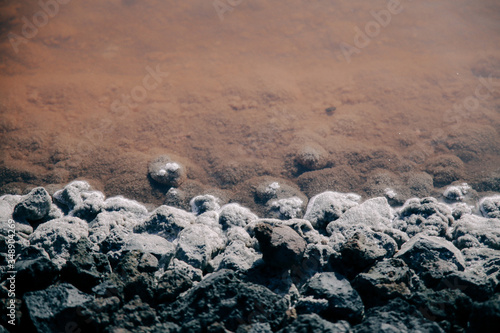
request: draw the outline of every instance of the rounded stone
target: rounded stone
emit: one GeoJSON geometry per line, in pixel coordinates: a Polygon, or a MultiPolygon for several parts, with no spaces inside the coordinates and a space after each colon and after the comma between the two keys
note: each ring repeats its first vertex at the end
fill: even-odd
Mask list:
{"type": "Polygon", "coordinates": [[[168,186],[177,187],[185,181],[186,177],[186,171],[184,166],[178,162],[175,161],[170,157],[166,155],[162,155],[151,161],[148,167],[149,176],[155,181],[168,186]]]}

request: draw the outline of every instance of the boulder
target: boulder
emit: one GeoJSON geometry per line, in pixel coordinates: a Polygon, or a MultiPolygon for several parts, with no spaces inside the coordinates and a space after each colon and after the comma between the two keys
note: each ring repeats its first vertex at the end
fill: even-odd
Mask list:
{"type": "Polygon", "coordinates": [[[14,218],[20,221],[30,221],[30,222],[42,220],[44,218],[49,214],[51,207],[52,199],[46,190],[42,187],[37,187],[30,191],[30,193],[23,197],[20,202],[15,205],[13,214],[14,218]]]}
{"type": "Polygon", "coordinates": [[[60,268],[64,265],[66,261],[70,256],[70,252],[77,242],[83,237],[88,237],[88,223],[76,217],[65,217],[63,218],[57,219],[41,224],[29,237],[30,244],[36,246],[45,250],[56,265],[60,268]]]}
{"type": "Polygon", "coordinates": [[[489,219],[474,215],[463,215],[454,225],[450,231],[453,242],[459,249],[478,247],[488,247],[493,249],[500,250],[500,219],[489,219]]]}
{"type": "Polygon", "coordinates": [[[206,194],[208,195],[200,195],[193,198],[190,202],[191,208],[193,213],[197,215],[199,215],[209,211],[216,211],[220,210],[219,199],[212,195],[206,194]]]}
{"type": "Polygon", "coordinates": [[[284,328],[277,332],[282,333],[294,333],[313,332],[336,333],[351,333],[351,327],[348,321],[341,321],[334,323],[321,318],[319,315],[312,313],[314,314],[304,314],[298,315],[296,319],[284,328]]]}
{"type": "Polygon", "coordinates": [[[320,231],[324,231],[324,230],[328,223],[337,219],[346,211],[359,203],[361,197],[355,194],[348,194],[333,192],[323,192],[313,197],[309,202],[304,218],[305,219],[310,221],[313,227],[320,231]]]}
{"type": "Polygon", "coordinates": [[[479,203],[479,207],[481,212],[484,217],[500,219],[500,195],[494,195],[496,196],[487,197],[483,198],[479,203]]]}
{"type": "MultiPolygon", "coordinates": [[[[93,299],[90,295],[83,293],[70,284],[66,283],[52,286],[44,290],[29,292],[25,294],[23,298],[29,315],[37,332],[64,332],[68,328],[68,324],[76,324],[79,314],[79,308],[93,299]]],[[[76,328],[77,324],[72,327],[76,328]]]]}
{"type": "Polygon", "coordinates": [[[148,173],[151,178],[155,181],[161,184],[173,187],[177,187],[183,183],[186,179],[186,170],[184,166],[178,162],[173,160],[170,156],[166,155],[161,155],[156,158],[149,163],[148,168],[148,173]]]}
{"type": "Polygon", "coordinates": [[[353,289],[348,280],[343,276],[337,273],[332,272],[316,273],[301,289],[302,296],[296,306],[296,310],[300,314],[317,313],[324,318],[330,321],[345,320],[352,322],[359,322],[363,318],[364,310],[364,305],[357,291],[353,289]]]}
{"type": "Polygon", "coordinates": [[[255,229],[255,235],[258,241],[259,241],[260,249],[263,255],[263,259],[268,265],[280,268],[288,268],[301,260],[306,247],[306,241],[296,232],[290,227],[282,225],[272,226],[267,223],[258,223],[255,229]]]}
{"type": "Polygon", "coordinates": [[[427,235],[445,237],[449,227],[453,224],[454,220],[450,208],[444,204],[440,203],[434,198],[430,197],[421,199],[416,198],[407,200],[399,212],[397,218],[393,222],[393,227],[405,232],[411,237],[419,233],[423,233],[427,235]]]}
{"type": "Polygon", "coordinates": [[[451,273],[458,271],[463,271],[465,268],[465,261],[460,251],[450,242],[444,239],[438,237],[421,235],[417,235],[404,244],[401,249],[394,257],[400,258],[421,277],[428,286],[432,285],[439,281],[451,273]]]}
{"type": "Polygon", "coordinates": [[[226,205],[221,208],[219,216],[219,222],[223,229],[224,230],[228,229],[232,227],[244,227],[253,221],[259,218],[254,214],[247,208],[243,207],[236,203],[231,203],[226,205]]]}
{"type": "Polygon", "coordinates": [[[285,220],[300,217],[302,216],[302,211],[305,206],[304,201],[298,197],[290,197],[292,198],[287,198],[276,200],[270,200],[267,204],[269,208],[269,216],[275,218],[285,220]]]}
{"type": "Polygon", "coordinates": [[[364,321],[352,328],[353,333],[393,332],[410,332],[433,333],[443,333],[445,332],[438,324],[427,319],[419,312],[417,308],[400,299],[393,299],[386,306],[375,307],[368,310],[367,309],[364,321]]]}
{"type": "Polygon", "coordinates": [[[135,227],[133,232],[140,233],[144,233],[144,232],[157,235],[163,237],[169,241],[175,240],[180,232],[195,222],[195,217],[193,214],[177,208],[163,205],[154,210],[149,217],[135,227]]]}
{"type": "Polygon", "coordinates": [[[160,306],[160,313],[162,320],[174,322],[186,328],[189,324],[198,327],[207,327],[214,323],[222,323],[227,330],[234,331],[241,325],[253,323],[269,323],[273,330],[277,330],[283,321],[288,307],[284,299],[263,286],[241,281],[234,272],[229,270],[221,270],[211,274],[186,292],[183,297],[168,305],[160,306]]]}
{"type": "Polygon", "coordinates": [[[180,260],[184,261],[196,268],[203,270],[207,267],[209,260],[213,258],[218,252],[222,251],[225,245],[225,240],[221,238],[219,234],[215,232],[208,226],[201,224],[196,224],[190,226],[179,233],[179,234],[175,257],[180,260]]]}

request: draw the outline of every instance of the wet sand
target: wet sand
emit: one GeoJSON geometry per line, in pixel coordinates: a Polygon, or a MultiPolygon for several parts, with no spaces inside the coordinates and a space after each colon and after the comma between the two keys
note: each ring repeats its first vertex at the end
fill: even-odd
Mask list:
{"type": "Polygon", "coordinates": [[[0,193],[24,192],[35,185],[65,184],[74,179],[86,179],[109,196],[119,194],[156,205],[164,201],[166,189],[155,186],[147,177],[147,162],[162,154],[174,155],[189,169],[187,186],[193,191],[206,192],[210,188],[226,189],[227,195],[245,201],[243,193],[256,177],[269,176],[296,183],[308,197],[325,190],[351,191],[374,196],[373,179],[384,169],[410,187],[409,177],[425,172],[433,178],[436,190],[453,182],[469,182],[478,192],[500,191],[500,4],[496,1],[402,1],[383,27],[370,12],[389,11],[387,1],[243,1],[219,17],[211,1],[75,1],[60,5],[56,14],[32,36],[19,42],[25,25],[42,10],[37,1],[1,3],[0,124],[0,193]],[[321,170],[309,171],[297,166],[296,155],[305,146],[321,147],[326,161],[321,170]],[[357,27],[370,33],[356,40],[357,27]]]}

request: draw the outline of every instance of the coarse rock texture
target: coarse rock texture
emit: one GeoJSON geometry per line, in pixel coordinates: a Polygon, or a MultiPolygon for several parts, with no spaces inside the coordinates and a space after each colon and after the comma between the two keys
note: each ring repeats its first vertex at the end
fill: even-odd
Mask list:
{"type": "Polygon", "coordinates": [[[480,202],[479,205],[481,213],[486,217],[496,218],[500,218],[500,195],[495,195],[495,196],[483,198],[480,202]]]}
{"type": "Polygon", "coordinates": [[[304,219],[309,220],[316,229],[321,231],[326,227],[328,223],[339,218],[347,210],[357,205],[361,199],[360,195],[352,194],[346,194],[334,192],[325,192],[312,197],[308,205],[306,212],[304,215],[304,219]]]}
{"type": "MultiPolygon", "coordinates": [[[[100,333],[121,332],[316,332],[495,332],[499,322],[498,295],[500,288],[500,221],[495,214],[496,195],[491,195],[480,201],[464,184],[452,185],[441,201],[430,197],[409,199],[399,208],[390,206],[390,197],[380,196],[362,201],[360,196],[351,193],[325,192],[311,198],[304,218],[269,214],[261,219],[250,209],[238,203],[220,204],[217,195],[203,194],[193,196],[191,211],[166,205],[155,208],[118,196],[106,198],[82,180],[53,190],[37,189],[35,193],[49,193],[49,213],[31,225],[26,222],[31,210],[24,210],[18,221],[10,220],[16,207],[29,196],[7,195],[0,198],[2,219],[0,231],[1,242],[0,311],[9,313],[9,288],[13,288],[9,270],[16,269],[15,294],[20,301],[16,315],[16,326],[23,332],[53,332],[69,330],[100,333]],[[9,255],[14,247],[17,257],[9,255]]],[[[273,191],[268,199],[257,200],[267,213],[270,202],[293,198],[288,191],[283,192],[272,182],[266,186],[273,191]]],[[[0,325],[9,329],[8,317],[1,317],[0,325]]]]}
{"type": "Polygon", "coordinates": [[[149,176],[155,181],[161,184],[166,185],[172,187],[177,187],[181,185],[186,179],[186,172],[185,167],[181,164],[175,161],[169,156],[165,155],[161,155],[156,158],[149,163],[148,170],[149,176]]]}
{"type": "Polygon", "coordinates": [[[306,246],[306,242],[298,233],[288,226],[280,225],[275,226],[265,223],[258,223],[255,229],[255,237],[259,240],[260,249],[262,252],[264,261],[269,265],[281,268],[290,268],[294,263],[298,262],[302,259],[306,246]]]}
{"type": "Polygon", "coordinates": [[[46,217],[49,213],[51,208],[52,199],[48,193],[45,189],[41,187],[37,187],[28,194],[21,199],[21,200],[14,208],[13,216],[18,217],[27,221],[32,221],[32,222],[41,220],[46,217]]]}

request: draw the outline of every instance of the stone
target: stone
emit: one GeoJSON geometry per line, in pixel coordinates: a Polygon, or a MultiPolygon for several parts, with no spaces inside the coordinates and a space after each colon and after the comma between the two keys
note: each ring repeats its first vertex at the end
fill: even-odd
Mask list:
{"type": "MultiPolygon", "coordinates": [[[[47,257],[41,255],[34,258],[27,258],[19,260],[19,258],[15,265],[16,277],[16,288],[18,293],[22,294],[28,291],[40,290],[48,287],[56,281],[59,275],[60,270],[56,264],[55,264],[47,257]]],[[[36,250],[43,251],[37,248],[33,248],[36,250]]],[[[20,257],[23,258],[23,253],[20,257]]]]}
{"type": "Polygon", "coordinates": [[[274,227],[267,223],[258,223],[255,229],[255,235],[258,241],[259,241],[260,249],[263,255],[263,260],[269,265],[280,268],[289,268],[294,264],[300,262],[306,247],[306,241],[296,232],[291,228],[287,226],[274,226],[274,227]]]}
{"type": "Polygon", "coordinates": [[[184,166],[178,162],[173,160],[170,156],[166,155],[161,155],[156,158],[149,163],[148,168],[148,173],[151,178],[158,183],[172,187],[179,187],[186,179],[186,170],[184,166]]]}
{"type": "Polygon", "coordinates": [[[493,249],[500,250],[500,219],[489,219],[474,215],[466,215],[462,217],[455,223],[450,232],[454,244],[460,249],[475,247],[489,247],[493,249]]]}
{"type": "Polygon", "coordinates": [[[438,202],[435,198],[429,197],[421,199],[416,198],[407,200],[399,212],[397,217],[393,222],[393,227],[405,232],[411,237],[419,233],[423,233],[427,235],[445,237],[449,227],[453,224],[454,221],[450,207],[438,202]]]}
{"type": "Polygon", "coordinates": [[[404,244],[398,253],[393,257],[400,258],[421,277],[427,286],[431,286],[445,277],[449,274],[458,271],[463,271],[465,268],[465,261],[460,251],[450,242],[442,238],[431,236],[417,235],[404,244]]]}
{"type": "Polygon", "coordinates": [[[232,227],[246,227],[249,223],[258,219],[258,217],[254,214],[247,208],[243,207],[236,203],[232,203],[225,205],[221,208],[219,216],[219,222],[223,230],[226,230],[232,227]]]}
{"type": "Polygon", "coordinates": [[[61,272],[61,279],[72,284],[81,290],[87,293],[91,293],[92,288],[101,282],[107,274],[111,273],[111,267],[107,257],[105,254],[93,252],[91,249],[92,245],[88,239],[84,237],[81,237],[71,250],[70,255],[66,263],[61,272]]]}
{"type": "Polygon", "coordinates": [[[93,191],[89,183],[85,181],[74,181],[64,187],[65,188],[56,192],[53,195],[55,202],[62,206],[66,214],[90,221],[95,218],[99,212],[101,212],[104,206],[104,202],[105,198],[104,194],[98,191],[93,191]]]}
{"type": "Polygon", "coordinates": [[[235,331],[239,325],[254,323],[269,323],[273,331],[279,328],[285,317],[288,306],[286,302],[282,297],[275,294],[265,287],[240,280],[232,270],[221,270],[211,274],[189,290],[173,303],[161,306],[159,312],[162,320],[174,322],[186,328],[188,323],[196,321],[199,327],[207,327],[214,323],[223,323],[226,330],[235,331]]]}
{"type": "Polygon", "coordinates": [[[453,186],[449,186],[445,189],[443,193],[443,197],[447,200],[451,202],[457,201],[461,201],[465,200],[466,196],[472,188],[466,183],[461,183],[463,184],[453,186]]]}
{"type": "Polygon", "coordinates": [[[56,286],[52,286],[44,290],[29,292],[25,294],[23,298],[26,305],[27,310],[35,328],[39,332],[65,332],[68,324],[72,322],[76,323],[78,319],[79,311],[78,309],[86,303],[92,301],[92,296],[83,293],[69,283],[63,283],[56,286]]]}
{"type": "Polygon", "coordinates": [[[484,217],[500,219],[500,195],[494,195],[496,196],[486,197],[480,200],[479,205],[479,206],[481,213],[484,217]]]}
{"type": "Polygon", "coordinates": [[[113,326],[128,329],[134,331],[142,331],[141,327],[150,327],[160,323],[158,319],[154,310],[147,304],[141,301],[140,297],[136,296],[119,310],[113,314],[112,320],[113,326]]]}
{"type": "Polygon", "coordinates": [[[22,198],[22,199],[14,208],[13,217],[21,221],[37,221],[41,220],[49,214],[51,207],[52,199],[46,190],[42,187],[37,187],[30,191],[31,192],[22,198]]]}
{"type": "Polygon", "coordinates": [[[435,187],[441,187],[450,184],[455,181],[459,180],[463,178],[464,172],[464,164],[460,158],[454,155],[445,154],[437,156],[428,160],[426,164],[426,171],[433,176],[434,184],[435,187]]]}
{"type": "Polygon", "coordinates": [[[300,217],[302,216],[302,211],[305,205],[303,200],[298,197],[293,197],[289,198],[275,200],[270,200],[268,203],[269,211],[269,215],[272,217],[284,220],[300,217]]]}
{"type": "Polygon", "coordinates": [[[500,294],[497,293],[491,297],[491,299],[483,303],[475,303],[473,306],[472,311],[470,316],[469,325],[467,332],[473,333],[471,332],[492,333],[497,332],[500,325],[500,294]]]}
{"type": "Polygon", "coordinates": [[[116,196],[114,197],[108,198],[105,200],[103,210],[110,212],[126,212],[134,215],[139,218],[145,217],[149,213],[146,207],[138,202],[137,201],[128,199],[121,196],[116,196]]]}
{"type": "Polygon", "coordinates": [[[396,258],[389,258],[378,262],[368,270],[368,272],[358,274],[352,283],[353,287],[358,291],[366,306],[372,307],[385,304],[387,300],[396,298],[409,299],[413,293],[421,287],[420,281],[403,260],[396,258]]]}
{"type": "Polygon", "coordinates": [[[225,240],[220,237],[220,235],[215,232],[209,227],[205,225],[196,224],[190,226],[179,233],[179,234],[175,257],[180,260],[184,261],[196,268],[203,270],[207,267],[209,260],[211,259],[223,249],[225,245],[225,240]]]}
{"type": "Polygon", "coordinates": [[[112,212],[104,211],[97,215],[95,219],[88,224],[89,228],[89,238],[94,244],[99,245],[107,238],[114,229],[118,229],[122,230],[127,233],[132,232],[135,226],[141,222],[141,219],[134,214],[128,212],[122,211],[116,211],[112,212]]]}
{"type": "Polygon", "coordinates": [[[373,265],[375,262],[384,258],[389,258],[394,255],[398,248],[396,242],[389,236],[383,233],[377,232],[365,232],[359,231],[349,238],[340,251],[341,256],[341,260],[345,267],[349,267],[349,271],[360,272],[373,265]]]}
{"type": "Polygon", "coordinates": [[[220,254],[220,262],[216,269],[231,269],[236,271],[245,272],[249,270],[262,256],[258,254],[255,250],[246,246],[245,243],[239,240],[235,240],[229,244],[226,248],[223,253],[220,254]]]}
{"type": "Polygon", "coordinates": [[[295,157],[295,160],[298,165],[305,170],[318,170],[323,168],[327,165],[328,161],[328,153],[325,149],[320,146],[316,144],[308,144],[299,148],[295,157]]]}
{"type": "Polygon", "coordinates": [[[155,291],[155,298],[158,303],[162,303],[167,304],[174,302],[180,294],[190,289],[195,283],[192,276],[190,276],[189,272],[185,270],[167,269],[163,275],[158,279],[158,284],[155,291]]]}
{"type": "Polygon", "coordinates": [[[351,333],[351,325],[346,321],[339,321],[335,323],[322,319],[319,315],[313,313],[311,314],[304,314],[298,315],[296,319],[291,323],[284,328],[277,332],[280,333],[293,333],[314,332],[337,333],[351,333]]]}
{"type": "Polygon", "coordinates": [[[324,230],[328,223],[337,219],[347,210],[357,205],[361,199],[361,197],[355,194],[347,194],[327,191],[319,194],[315,196],[310,200],[303,218],[310,221],[313,227],[320,231],[324,230]]]}
{"type": "Polygon", "coordinates": [[[332,272],[316,273],[301,289],[301,293],[302,297],[296,306],[296,309],[299,314],[307,314],[312,310],[324,318],[330,321],[347,320],[353,323],[359,322],[363,318],[364,312],[364,305],[357,291],[353,289],[348,280],[343,276],[337,273],[332,272]]]}
{"type": "Polygon", "coordinates": [[[312,224],[308,220],[300,219],[294,219],[283,221],[283,225],[286,225],[292,228],[302,237],[306,240],[307,243],[312,243],[319,244],[317,243],[325,244],[328,242],[328,238],[320,234],[317,230],[313,228],[312,224]]]}
{"type": "Polygon", "coordinates": [[[390,301],[387,305],[372,308],[367,310],[364,321],[352,328],[353,333],[393,332],[407,332],[444,333],[445,331],[436,323],[428,320],[419,312],[417,308],[400,299],[395,299],[390,301]]]}
{"type": "Polygon", "coordinates": [[[134,232],[139,233],[144,233],[144,232],[157,235],[163,237],[169,241],[174,241],[180,232],[195,222],[195,217],[193,214],[177,208],[163,205],[154,210],[149,217],[134,228],[134,232]]]}
{"type": "Polygon", "coordinates": [[[86,222],[76,217],[65,217],[63,218],[49,221],[38,226],[38,227],[29,237],[30,244],[44,249],[56,265],[60,268],[66,263],[66,259],[70,258],[70,252],[77,242],[83,237],[88,237],[88,226],[86,222]]]}
{"type": "Polygon", "coordinates": [[[204,213],[208,211],[216,211],[220,210],[219,199],[212,195],[206,194],[208,195],[200,195],[193,198],[190,202],[191,208],[193,213],[197,215],[203,214],[204,213]]]}
{"type": "Polygon", "coordinates": [[[156,258],[157,262],[157,267],[159,268],[167,266],[174,255],[176,249],[175,245],[164,238],[156,235],[148,234],[136,234],[134,233],[129,235],[126,239],[123,246],[122,251],[139,251],[145,254],[151,254],[156,258]]]}
{"type": "MultiPolygon", "coordinates": [[[[390,226],[392,220],[395,215],[386,198],[382,197],[370,199],[345,211],[339,218],[335,220],[336,223],[340,223],[348,225],[361,224],[375,228],[384,229],[390,226]]],[[[328,234],[331,234],[327,225],[326,230],[328,234]]]]}

